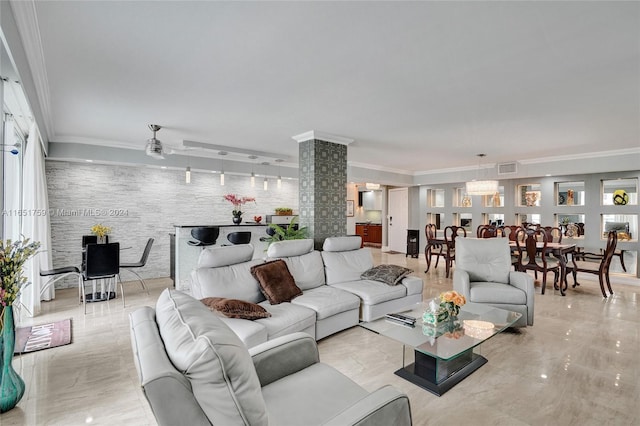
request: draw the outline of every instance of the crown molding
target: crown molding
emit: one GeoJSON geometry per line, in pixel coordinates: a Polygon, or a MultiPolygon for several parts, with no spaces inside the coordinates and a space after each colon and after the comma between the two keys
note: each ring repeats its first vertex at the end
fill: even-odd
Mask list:
{"type": "Polygon", "coordinates": [[[296,140],[299,143],[304,142],[310,140],[321,140],[325,141],[344,145],[348,145],[355,141],[353,139],[318,131],[312,130],[298,135],[292,136],[292,139],[296,140]]]}
{"type": "Polygon", "coordinates": [[[33,0],[9,0],[10,4],[31,72],[43,118],[47,140],[50,140],[55,133],[50,96],[50,89],[47,76],[41,36],[39,28],[36,10],[36,2],[33,0]]]}
{"type": "Polygon", "coordinates": [[[632,148],[616,150],[594,152],[582,153],[560,156],[546,157],[517,161],[522,164],[535,164],[552,162],[563,161],[567,161],[599,158],[606,157],[630,155],[640,154],[640,147],[636,148],[632,148]]]}
{"type": "Polygon", "coordinates": [[[347,161],[348,166],[352,167],[356,167],[364,169],[380,171],[385,172],[401,174],[406,175],[412,175],[412,172],[408,170],[391,168],[372,164],[355,162],[351,161],[347,161]]]}

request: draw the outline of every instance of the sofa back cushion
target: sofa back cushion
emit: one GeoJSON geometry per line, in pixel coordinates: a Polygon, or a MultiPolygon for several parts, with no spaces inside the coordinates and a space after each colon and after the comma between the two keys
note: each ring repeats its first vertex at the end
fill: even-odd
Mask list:
{"type": "Polygon", "coordinates": [[[349,251],[356,250],[360,248],[362,244],[362,240],[360,236],[345,236],[343,237],[332,237],[326,238],[323,244],[323,251],[339,252],[340,251],[349,251]]]}
{"type": "Polygon", "coordinates": [[[191,290],[194,297],[200,299],[207,297],[220,297],[243,300],[254,303],[258,303],[265,300],[260,290],[259,285],[255,278],[251,274],[250,270],[252,266],[263,263],[262,259],[256,259],[227,266],[213,267],[199,267],[191,272],[191,290]]]}
{"type": "Polygon", "coordinates": [[[167,354],[174,365],[190,381],[194,396],[212,424],[237,425],[268,425],[268,418],[259,380],[247,349],[237,336],[214,314],[201,302],[187,295],[174,290],[165,289],[156,303],[156,319],[167,354]]]}
{"type": "Polygon", "coordinates": [[[307,254],[313,250],[314,244],[314,239],[302,239],[300,240],[288,240],[271,243],[267,250],[267,256],[271,258],[282,258],[307,254]]]}
{"type": "Polygon", "coordinates": [[[373,267],[373,260],[371,252],[369,248],[346,251],[323,251],[321,254],[325,269],[326,283],[330,285],[338,283],[361,280],[361,274],[373,267]]]}
{"type": "Polygon", "coordinates": [[[472,239],[466,238],[456,238],[456,269],[467,271],[471,282],[491,282],[509,284],[509,272],[511,268],[511,260],[509,243],[507,238],[472,239]]]}
{"type": "Polygon", "coordinates": [[[203,267],[213,268],[231,265],[246,262],[252,259],[254,251],[253,245],[244,244],[242,245],[225,246],[217,247],[207,248],[202,251],[199,257],[197,266],[198,268],[203,267]]]}
{"type": "Polygon", "coordinates": [[[267,256],[271,259],[282,259],[286,262],[287,266],[297,285],[301,290],[306,290],[318,287],[325,284],[325,276],[324,267],[320,253],[313,250],[314,242],[311,238],[302,240],[291,240],[272,243],[267,250],[267,256]]]}

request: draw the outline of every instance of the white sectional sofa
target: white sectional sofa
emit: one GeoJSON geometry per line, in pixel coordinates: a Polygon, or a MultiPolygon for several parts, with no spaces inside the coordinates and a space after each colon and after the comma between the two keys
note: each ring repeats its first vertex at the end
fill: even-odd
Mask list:
{"type": "Polygon", "coordinates": [[[363,273],[374,266],[371,252],[369,248],[360,248],[361,240],[359,236],[349,236],[345,237],[332,237],[325,240],[321,254],[325,268],[326,282],[328,286],[344,290],[356,295],[361,299],[360,312],[360,319],[367,322],[383,317],[386,313],[397,312],[414,304],[422,302],[423,282],[421,278],[414,276],[406,276],[397,286],[390,286],[379,281],[363,280],[360,277],[363,273]]]}
{"type": "Polygon", "coordinates": [[[269,246],[266,259],[252,259],[253,249],[252,245],[240,245],[205,249],[200,256],[197,267],[191,274],[191,290],[193,298],[220,297],[238,299],[259,304],[273,316],[254,320],[223,318],[224,322],[234,331],[249,348],[283,335],[301,331],[309,334],[317,340],[358,324],[359,319],[369,321],[422,301],[422,279],[412,276],[406,277],[395,287],[380,282],[360,279],[360,274],[374,266],[370,248],[360,249],[360,236],[327,238],[322,252],[313,250],[313,240],[293,240],[274,243],[269,246]],[[271,305],[261,293],[259,284],[250,271],[252,266],[274,259],[282,259],[286,264],[292,277],[303,293],[289,302],[271,305]]]}

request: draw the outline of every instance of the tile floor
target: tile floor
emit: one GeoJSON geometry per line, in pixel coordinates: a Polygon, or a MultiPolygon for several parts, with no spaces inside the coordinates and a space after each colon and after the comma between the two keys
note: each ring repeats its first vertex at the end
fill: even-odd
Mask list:
{"type": "MultiPolygon", "coordinates": [[[[401,365],[402,348],[399,344],[356,326],[324,339],[319,344],[321,360],[335,367],[367,389],[373,390],[385,384],[392,384],[409,395],[415,425],[473,424],[478,425],[640,425],[640,357],[640,279],[637,286],[613,282],[615,296],[602,300],[597,282],[588,276],[577,290],[570,288],[566,298],[549,289],[545,295],[536,294],[535,326],[503,333],[482,345],[482,354],[490,361],[443,396],[439,398],[394,375],[393,371],[401,365]]],[[[22,324],[38,324],[52,320],[72,317],[73,341],[71,345],[15,357],[14,365],[27,384],[26,394],[16,408],[0,416],[0,425],[154,425],[155,421],[140,389],[131,353],[128,326],[128,313],[143,305],[153,305],[161,290],[172,285],[169,279],[150,280],[151,294],[147,296],[135,281],[126,285],[127,306],[123,309],[121,299],[88,305],[88,314],[84,316],[76,300],[77,292],[72,289],[58,291],[56,300],[43,304],[42,314],[35,318],[22,319],[22,324]]],[[[386,254],[374,249],[375,263],[391,263],[412,267],[425,280],[424,297],[428,299],[452,287],[452,281],[445,278],[443,265],[425,275],[425,258],[414,259],[398,254],[386,254]]]]}

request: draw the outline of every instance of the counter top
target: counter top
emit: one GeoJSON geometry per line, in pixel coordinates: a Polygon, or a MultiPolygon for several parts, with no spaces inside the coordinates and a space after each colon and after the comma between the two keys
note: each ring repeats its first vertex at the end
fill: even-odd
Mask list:
{"type": "Polygon", "coordinates": [[[181,225],[173,224],[172,226],[176,227],[177,228],[184,228],[207,227],[229,227],[252,226],[266,226],[270,225],[266,223],[244,222],[238,225],[234,224],[208,224],[204,225],[200,224],[190,225],[181,225]]]}
{"type": "Polygon", "coordinates": [[[382,226],[382,224],[381,223],[377,223],[361,222],[356,222],[356,225],[361,225],[378,226],[382,226]]]}

